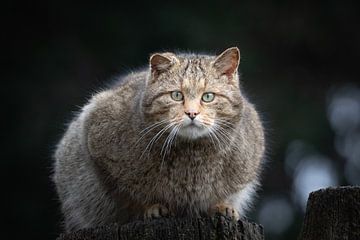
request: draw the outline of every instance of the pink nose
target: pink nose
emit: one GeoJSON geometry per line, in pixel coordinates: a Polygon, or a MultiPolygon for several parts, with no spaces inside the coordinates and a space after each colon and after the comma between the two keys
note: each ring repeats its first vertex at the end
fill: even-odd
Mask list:
{"type": "Polygon", "coordinates": [[[188,110],[190,111],[185,111],[185,114],[189,116],[188,117],[192,120],[196,119],[194,118],[200,113],[198,111],[192,110],[188,110]]]}

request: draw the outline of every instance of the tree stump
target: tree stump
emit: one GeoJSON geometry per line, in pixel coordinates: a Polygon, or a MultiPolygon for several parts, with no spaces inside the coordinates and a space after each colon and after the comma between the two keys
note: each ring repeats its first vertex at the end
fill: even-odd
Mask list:
{"type": "MultiPolygon", "coordinates": [[[[200,218],[163,218],[151,221],[138,221],[119,226],[116,224],[97,228],[85,229],[69,234],[62,234],[57,240],[95,240],[99,239],[106,240],[153,240],[157,239],[162,240],[172,239],[177,240],[181,239],[184,240],[189,239],[198,240],[202,239],[245,240],[264,240],[264,235],[262,226],[243,220],[236,222],[219,215],[212,218],[208,217],[200,218]]],[[[309,195],[305,217],[299,240],[360,240],[360,187],[348,186],[350,187],[327,188],[313,192],[309,195]]]]}
{"type": "Polygon", "coordinates": [[[81,230],[70,234],[62,234],[57,240],[95,240],[99,239],[104,240],[156,240],[173,240],[184,240],[188,239],[201,240],[221,239],[225,240],[229,239],[234,240],[264,240],[263,228],[259,225],[243,220],[236,222],[219,215],[212,218],[208,217],[200,218],[163,218],[150,221],[137,221],[120,226],[116,224],[97,228],[81,230]]]}
{"type": "Polygon", "coordinates": [[[337,188],[328,188],[313,192],[309,196],[306,212],[301,234],[298,240],[360,240],[360,187],[339,187],[337,188]]]}

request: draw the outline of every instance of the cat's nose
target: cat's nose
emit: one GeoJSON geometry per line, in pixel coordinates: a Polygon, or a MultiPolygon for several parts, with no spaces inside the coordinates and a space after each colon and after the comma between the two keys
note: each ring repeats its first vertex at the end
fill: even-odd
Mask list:
{"type": "Polygon", "coordinates": [[[198,111],[192,110],[188,110],[190,111],[185,111],[185,114],[189,116],[188,117],[192,120],[194,120],[199,113],[198,111]]]}

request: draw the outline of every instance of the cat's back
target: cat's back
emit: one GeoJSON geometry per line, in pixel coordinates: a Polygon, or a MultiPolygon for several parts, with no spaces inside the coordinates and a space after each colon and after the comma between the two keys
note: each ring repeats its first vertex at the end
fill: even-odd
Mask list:
{"type": "Polygon", "coordinates": [[[116,117],[124,123],[127,121],[126,117],[128,112],[133,112],[137,105],[136,103],[140,99],[142,90],[145,86],[147,76],[145,71],[137,71],[121,77],[118,77],[115,83],[107,89],[101,91],[94,95],[89,101],[81,110],[69,125],[67,130],[57,147],[54,155],[56,162],[55,166],[64,162],[73,162],[77,161],[81,162],[88,157],[86,151],[84,152],[87,141],[85,137],[88,130],[89,124],[97,125],[101,122],[103,123],[112,119],[112,117],[116,117]]]}
{"type": "MultiPolygon", "coordinates": [[[[136,112],[140,102],[142,93],[143,93],[146,86],[147,71],[138,71],[136,72],[132,72],[126,75],[121,76],[116,79],[110,87],[100,92],[93,96],[89,102],[84,108],[83,112],[97,112],[105,117],[111,117],[109,116],[118,117],[126,122],[125,116],[129,116],[136,112]],[[117,116],[120,114],[122,116],[117,116]]],[[[91,115],[93,114],[88,114],[88,117],[95,117],[91,115]]]]}
{"type": "Polygon", "coordinates": [[[131,90],[131,93],[135,93],[144,88],[145,86],[147,76],[148,72],[145,70],[138,70],[140,71],[131,72],[126,75],[124,75],[117,77],[110,87],[110,90],[124,92],[130,90],[131,90]]]}
{"type": "Polygon", "coordinates": [[[99,125],[96,123],[105,123],[115,119],[118,123],[124,123],[128,122],[130,117],[137,112],[143,91],[146,86],[147,71],[138,71],[136,72],[132,72],[127,75],[118,77],[108,88],[101,91],[94,95],[90,100],[83,108],[80,115],[82,123],[86,130],[93,125],[99,125]]]}
{"type": "MultiPolygon", "coordinates": [[[[72,202],[72,198],[81,198],[82,192],[87,192],[91,189],[98,191],[101,187],[95,187],[99,181],[93,171],[93,166],[90,157],[89,146],[95,155],[101,150],[106,149],[107,139],[110,139],[114,135],[115,129],[124,131],[130,127],[128,126],[130,113],[134,113],[134,110],[140,100],[142,90],[145,86],[146,80],[146,72],[138,71],[118,78],[114,84],[92,96],[89,101],[73,119],[69,125],[64,135],[58,144],[54,153],[54,170],[53,179],[56,184],[60,199],[64,202],[68,201],[72,202]],[[90,131],[99,131],[104,133],[108,138],[94,142],[92,141],[88,142],[87,136],[90,131]],[[102,129],[101,126],[106,126],[107,124],[112,127],[102,129]],[[75,192],[70,189],[77,189],[75,192]]],[[[93,140],[98,140],[94,137],[93,140]]]]}

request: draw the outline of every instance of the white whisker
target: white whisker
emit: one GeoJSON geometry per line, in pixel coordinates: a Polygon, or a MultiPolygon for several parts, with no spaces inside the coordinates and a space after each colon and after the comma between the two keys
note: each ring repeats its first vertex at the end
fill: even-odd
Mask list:
{"type": "Polygon", "coordinates": [[[168,122],[166,121],[168,120],[162,120],[162,121],[155,123],[149,126],[142,130],[139,134],[142,134],[139,139],[135,142],[134,147],[137,146],[138,143],[149,133],[156,128],[168,122]]]}
{"type": "Polygon", "coordinates": [[[176,124],[169,134],[167,138],[166,138],[162,147],[160,155],[162,155],[162,161],[160,166],[160,170],[161,172],[162,168],[166,155],[170,152],[172,143],[177,133],[179,126],[177,125],[176,124]]]}
{"type": "Polygon", "coordinates": [[[164,133],[167,130],[173,126],[176,123],[172,122],[170,123],[163,128],[151,139],[142,153],[140,157],[140,159],[143,157],[144,153],[148,151],[150,152],[153,145],[164,133]]]}
{"type": "Polygon", "coordinates": [[[217,147],[215,143],[213,135],[214,135],[213,130],[209,127],[207,127],[208,131],[208,134],[210,138],[212,143],[214,146],[214,148],[218,148],[217,147]]]}
{"type": "Polygon", "coordinates": [[[220,123],[228,128],[230,128],[232,130],[236,131],[236,130],[233,125],[234,124],[232,124],[229,122],[223,119],[218,119],[216,120],[219,124],[220,123]]]}

